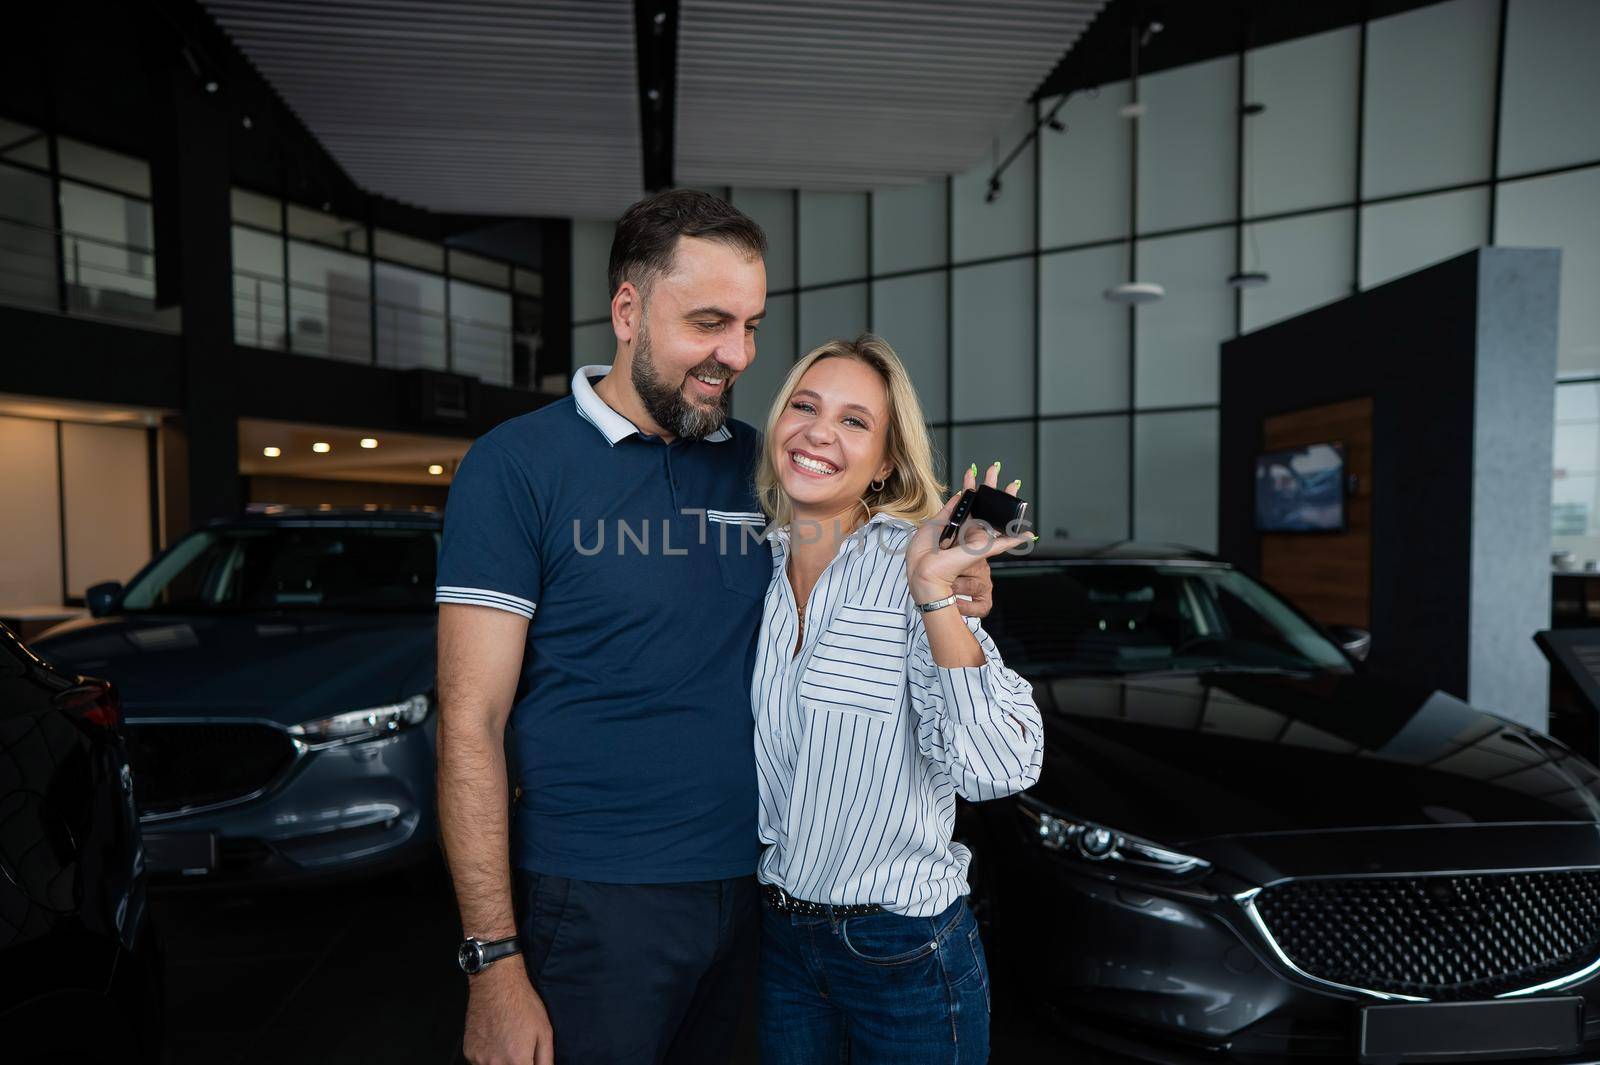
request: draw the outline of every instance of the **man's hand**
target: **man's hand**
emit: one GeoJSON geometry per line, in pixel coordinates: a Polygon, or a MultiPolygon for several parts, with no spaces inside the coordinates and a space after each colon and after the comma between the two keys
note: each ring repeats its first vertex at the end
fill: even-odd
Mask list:
{"type": "Polygon", "coordinates": [[[464,1058],[473,1065],[553,1065],[553,1031],[544,1004],[530,983],[520,956],[513,956],[491,965],[478,975],[471,977],[463,1046],[464,1058]]]}
{"type": "Polygon", "coordinates": [[[961,615],[982,619],[987,617],[993,606],[993,582],[988,558],[979,558],[975,563],[956,578],[952,586],[953,593],[959,596],[970,596],[972,600],[958,599],[956,605],[961,615]]]}

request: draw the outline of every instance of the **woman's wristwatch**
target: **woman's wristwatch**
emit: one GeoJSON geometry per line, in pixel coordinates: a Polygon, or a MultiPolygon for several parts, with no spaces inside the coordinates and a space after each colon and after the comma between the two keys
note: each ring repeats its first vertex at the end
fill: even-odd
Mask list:
{"type": "Polygon", "coordinates": [[[917,610],[925,614],[953,605],[957,602],[957,597],[954,593],[946,597],[927,603],[918,603],[914,604],[917,610]]]}

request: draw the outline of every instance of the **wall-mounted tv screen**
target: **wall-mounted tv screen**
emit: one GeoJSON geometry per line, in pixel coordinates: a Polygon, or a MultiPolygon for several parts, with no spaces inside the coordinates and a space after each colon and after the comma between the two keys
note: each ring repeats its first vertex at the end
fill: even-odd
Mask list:
{"type": "Polygon", "coordinates": [[[1265,532],[1337,532],[1346,530],[1346,478],[1344,450],[1342,443],[1330,442],[1310,445],[1295,449],[1263,453],[1257,456],[1255,472],[1255,509],[1257,530],[1265,532]]]}

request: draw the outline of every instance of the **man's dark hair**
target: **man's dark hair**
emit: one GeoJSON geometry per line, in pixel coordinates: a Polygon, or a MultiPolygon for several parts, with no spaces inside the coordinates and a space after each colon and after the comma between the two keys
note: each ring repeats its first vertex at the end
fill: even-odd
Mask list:
{"type": "Polygon", "coordinates": [[[613,297],[623,281],[630,281],[643,292],[657,275],[671,271],[678,238],[686,236],[718,241],[753,257],[763,257],[767,249],[767,238],[759,225],[723,198],[690,189],[677,189],[650,196],[630,206],[617,224],[608,262],[608,281],[613,297]]]}

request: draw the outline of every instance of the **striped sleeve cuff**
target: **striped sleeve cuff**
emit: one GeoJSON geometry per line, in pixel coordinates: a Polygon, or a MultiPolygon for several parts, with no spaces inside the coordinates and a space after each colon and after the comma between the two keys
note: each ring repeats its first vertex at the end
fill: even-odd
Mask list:
{"type": "Polygon", "coordinates": [[[440,604],[444,603],[485,606],[507,611],[531,619],[537,607],[534,602],[506,593],[493,590],[439,585],[436,589],[435,602],[440,604]]]}

